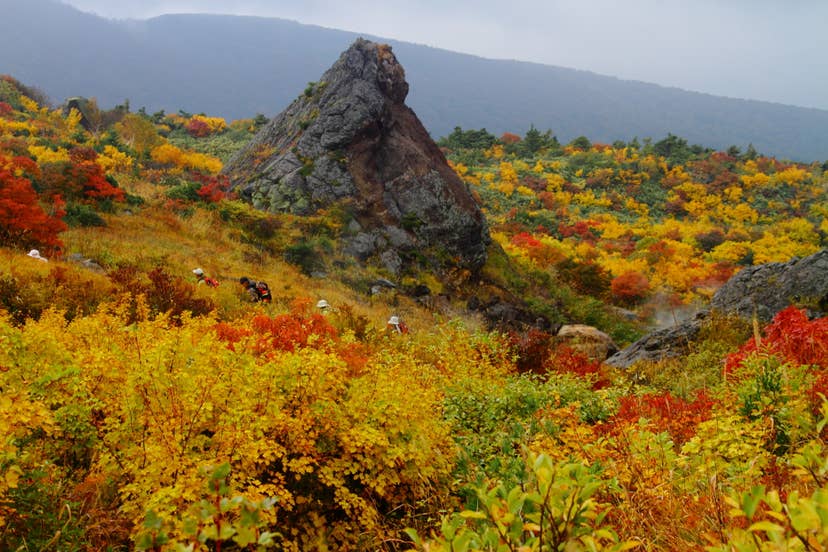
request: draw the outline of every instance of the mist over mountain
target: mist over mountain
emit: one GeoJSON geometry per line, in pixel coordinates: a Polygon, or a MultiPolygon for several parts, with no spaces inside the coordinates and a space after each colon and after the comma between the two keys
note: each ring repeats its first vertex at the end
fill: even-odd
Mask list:
{"type": "MultiPolygon", "coordinates": [[[[76,95],[96,97],[102,106],[112,106],[128,99],[132,109],[202,112],[232,119],[279,113],[346,48],[359,34],[271,18],[206,15],[167,15],[144,21],[115,21],[88,14],[51,0],[0,0],[0,70],[44,91],[56,104],[76,95]]],[[[660,140],[670,132],[698,144],[719,148],[752,144],[760,152],[803,161],[828,160],[828,111],[714,96],[558,67],[516,61],[492,60],[379,37],[370,37],[389,44],[405,69],[410,88],[408,102],[434,138],[448,134],[454,127],[485,128],[496,135],[506,131],[522,134],[532,125],[542,130],[551,129],[564,143],[581,134],[599,142],[650,137],[660,140]]]]}

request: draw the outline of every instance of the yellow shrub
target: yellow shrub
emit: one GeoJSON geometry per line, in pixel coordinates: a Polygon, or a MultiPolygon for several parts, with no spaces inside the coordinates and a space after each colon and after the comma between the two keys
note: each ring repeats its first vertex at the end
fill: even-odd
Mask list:
{"type": "Polygon", "coordinates": [[[517,185],[518,180],[518,176],[516,170],[510,162],[501,162],[499,166],[499,173],[501,181],[505,184],[509,184],[513,186],[517,185]]]}
{"type": "Polygon", "coordinates": [[[134,160],[130,156],[111,145],[105,145],[103,153],[99,154],[96,161],[106,173],[115,172],[126,172],[132,168],[134,160]]]}
{"type": "Polygon", "coordinates": [[[166,143],[154,148],[151,153],[151,158],[158,163],[171,165],[180,171],[184,169],[191,169],[211,174],[216,174],[221,171],[222,163],[218,158],[205,154],[183,150],[169,143],[166,143]]]}
{"type": "Polygon", "coordinates": [[[39,164],[66,162],[70,161],[68,151],[63,148],[59,148],[55,151],[50,148],[36,145],[30,145],[28,148],[29,153],[34,156],[39,164]]]}

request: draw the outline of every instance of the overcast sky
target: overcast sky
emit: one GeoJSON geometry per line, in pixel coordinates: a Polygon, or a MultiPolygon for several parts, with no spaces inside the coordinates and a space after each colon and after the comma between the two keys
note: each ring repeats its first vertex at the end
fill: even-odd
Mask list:
{"type": "Polygon", "coordinates": [[[110,18],[148,18],[167,13],[218,13],[279,17],[306,23],[411,42],[497,59],[517,59],[592,71],[597,73],[721,95],[828,109],[828,1],[819,0],[337,0],[61,0],[80,9],[110,18]]]}

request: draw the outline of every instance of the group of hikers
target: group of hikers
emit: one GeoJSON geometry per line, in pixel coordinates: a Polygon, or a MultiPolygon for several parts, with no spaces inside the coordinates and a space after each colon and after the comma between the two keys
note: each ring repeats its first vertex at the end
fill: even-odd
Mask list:
{"type": "MultiPolygon", "coordinates": [[[[271,303],[272,297],[268,284],[262,281],[256,281],[244,276],[238,280],[243,287],[250,301],[260,303],[271,303]]],[[[192,270],[198,285],[204,285],[214,288],[219,286],[219,280],[208,276],[201,267],[192,270]]],[[[387,330],[393,333],[408,333],[408,329],[405,323],[397,315],[393,315],[388,320],[386,326],[387,330]]],[[[316,305],[317,309],[324,314],[332,310],[330,304],[324,299],[320,299],[316,305]]],[[[34,249],[26,255],[32,258],[44,262],[48,262],[46,258],[41,256],[38,250],[34,249]]]]}
{"type": "MultiPolygon", "coordinates": [[[[403,334],[409,331],[407,326],[398,315],[392,315],[389,319],[386,325],[386,329],[391,332],[403,334]]],[[[324,315],[331,310],[331,305],[324,299],[322,299],[317,302],[316,306],[324,315]]]]}
{"type": "MultiPolygon", "coordinates": [[[[243,287],[251,302],[271,303],[272,297],[268,284],[262,281],[256,281],[244,276],[239,278],[239,282],[243,287]]],[[[408,333],[408,328],[398,315],[392,315],[387,322],[386,328],[393,333],[408,333]]],[[[211,287],[218,287],[219,283],[216,279],[208,277],[201,268],[197,268],[192,271],[196,278],[198,284],[202,284],[211,287]]],[[[327,300],[321,298],[315,306],[324,314],[330,311],[331,307],[327,300]]]]}

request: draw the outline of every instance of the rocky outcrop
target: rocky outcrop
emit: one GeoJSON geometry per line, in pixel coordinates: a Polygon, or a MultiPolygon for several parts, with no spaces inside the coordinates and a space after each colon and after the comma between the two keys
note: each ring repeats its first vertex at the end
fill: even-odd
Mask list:
{"type": "Polygon", "coordinates": [[[682,322],[674,326],[655,331],[638,340],[627,347],[608,358],[605,363],[621,368],[627,368],[638,362],[647,361],[657,361],[687,354],[690,344],[698,337],[702,323],[708,312],[698,313],[696,318],[682,322]]]}
{"type": "Polygon", "coordinates": [[[711,302],[711,308],[749,318],[755,313],[760,321],[765,323],[771,321],[775,314],[792,304],[804,306],[810,309],[815,316],[824,316],[828,308],[828,248],[804,258],[795,258],[786,263],[769,263],[745,268],[728,281],[714,296],[711,302]]]}
{"type": "Polygon", "coordinates": [[[441,263],[476,270],[485,262],[489,235],[484,217],[466,185],[457,176],[412,110],[403,103],[409,91],[402,66],[398,63],[389,46],[358,39],[316,83],[310,83],[304,93],[272,121],[243,149],[230,160],[225,169],[235,190],[262,210],[308,214],[336,206],[345,215],[343,251],[363,261],[375,256],[393,273],[401,271],[409,258],[427,255],[441,263]]]}
{"type": "MultiPolygon", "coordinates": [[[[812,317],[828,316],[828,248],[804,258],[795,258],[786,263],[771,263],[745,268],[727,282],[712,298],[710,308],[719,312],[736,315],[750,320],[755,315],[762,323],[767,323],[780,311],[791,305],[798,305],[808,309],[812,317]]],[[[710,309],[698,314],[695,319],[686,321],[671,327],[651,333],[608,359],[607,363],[624,369],[640,361],[654,361],[685,354],[690,343],[697,337],[704,319],[709,315],[710,309]]]]}

